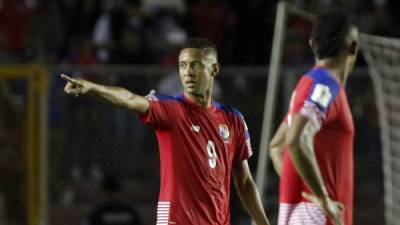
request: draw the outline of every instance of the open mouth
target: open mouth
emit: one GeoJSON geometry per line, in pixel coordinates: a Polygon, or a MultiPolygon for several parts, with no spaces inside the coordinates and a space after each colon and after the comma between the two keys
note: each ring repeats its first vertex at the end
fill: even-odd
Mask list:
{"type": "Polygon", "coordinates": [[[187,87],[191,88],[195,86],[196,84],[196,82],[194,81],[189,81],[185,82],[187,87]]]}

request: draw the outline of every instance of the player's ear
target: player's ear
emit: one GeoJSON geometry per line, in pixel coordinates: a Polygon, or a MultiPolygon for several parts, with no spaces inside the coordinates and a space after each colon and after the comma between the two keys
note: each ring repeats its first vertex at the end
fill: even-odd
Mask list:
{"type": "Polygon", "coordinates": [[[358,51],[358,42],[356,41],[352,41],[352,43],[350,45],[350,54],[353,56],[357,55],[358,51]]]}
{"type": "Polygon", "coordinates": [[[312,51],[315,53],[315,43],[314,39],[310,38],[308,44],[309,42],[309,45],[312,51]]]}
{"type": "Polygon", "coordinates": [[[220,64],[218,63],[214,63],[212,66],[212,71],[211,75],[214,77],[215,76],[219,73],[220,69],[220,64]]]}

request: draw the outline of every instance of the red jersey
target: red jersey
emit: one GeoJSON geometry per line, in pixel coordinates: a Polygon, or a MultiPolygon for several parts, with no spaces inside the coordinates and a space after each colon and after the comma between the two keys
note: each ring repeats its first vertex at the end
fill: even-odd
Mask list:
{"type": "Polygon", "coordinates": [[[139,116],[141,121],[151,126],[155,129],[160,151],[161,174],[160,191],[157,213],[157,225],[183,224],[200,225],[230,225],[230,218],[229,200],[230,196],[230,182],[232,166],[250,157],[252,153],[248,131],[242,116],[239,111],[216,102],[207,108],[199,106],[184,96],[173,97],[156,93],[152,93],[145,97],[151,102],[147,113],[139,116]]]}
{"type": "MultiPolygon", "coordinates": [[[[352,225],[353,193],[353,149],[354,127],[352,118],[344,87],[325,69],[316,67],[301,78],[293,92],[289,111],[285,120],[290,125],[293,114],[300,114],[309,118],[319,129],[314,138],[314,149],[319,168],[330,197],[344,204],[345,207],[344,216],[345,225],[352,225]]],[[[287,149],[285,149],[283,167],[280,185],[280,206],[278,222],[279,225],[290,225],[294,224],[299,225],[330,224],[319,208],[303,199],[301,194],[303,191],[312,193],[309,187],[304,183],[294,167],[291,157],[287,149]]]]}

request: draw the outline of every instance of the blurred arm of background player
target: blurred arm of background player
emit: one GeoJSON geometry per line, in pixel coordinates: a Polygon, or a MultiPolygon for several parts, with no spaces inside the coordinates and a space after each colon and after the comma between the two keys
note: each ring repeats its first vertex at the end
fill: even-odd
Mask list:
{"type": "Polygon", "coordinates": [[[232,174],[236,190],[240,199],[246,210],[252,218],[256,223],[258,225],[269,225],[269,222],[264,211],[258,191],[255,183],[251,175],[247,160],[243,160],[242,162],[237,165],[233,165],[232,174]]]}
{"type": "Polygon", "coordinates": [[[272,161],[273,166],[276,172],[280,177],[281,175],[283,163],[283,158],[284,148],[286,144],[285,139],[288,126],[287,125],[285,121],[283,121],[280,125],[277,131],[271,140],[269,146],[269,155],[272,161]]]}
{"type": "Polygon", "coordinates": [[[77,98],[79,94],[91,93],[100,97],[105,100],[117,106],[129,109],[137,112],[144,113],[148,112],[149,106],[149,101],[142,96],[138,95],[131,92],[124,88],[120,87],[106,86],[94,83],[83,79],[77,78],[72,78],[66,75],[62,74],[61,75],[62,78],[67,81],[64,91],[68,94],[75,95],[77,98]]]}
{"type": "Polygon", "coordinates": [[[294,114],[291,123],[287,129],[285,142],[288,145],[289,151],[295,167],[299,174],[305,182],[311,189],[313,191],[313,195],[303,193],[303,196],[321,208],[326,214],[329,217],[334,221],[336,225],[344,225],[342,214],[343,208],[342,204],[331,199],[325,185],[319,169],[314,150],[314,137],[318,130],[307,117],[300,114],[294,114]]]}

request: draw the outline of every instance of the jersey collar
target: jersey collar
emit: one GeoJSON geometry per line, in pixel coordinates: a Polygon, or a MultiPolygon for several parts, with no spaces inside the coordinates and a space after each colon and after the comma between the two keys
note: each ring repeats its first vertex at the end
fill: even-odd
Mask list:
{"type": "Polygon", "coordinates": [[[334,75],[333,73],[326,68],[322,66],[315,66],[314,65],[313,70],[320,70],[324,71],[327,75],[336,81],[339,85],[339,86],[343,86],[342,82],[335,76],[334,75]]]}
{"type": "Polygon", "coordinates": [[[220,104],[217,102],[213,100],[211,100],[211,105],[207,107],[205,107],[201,106],[192,100],[187,97],[183,92],[178,98],[182,99],[184,102],[199,110],[206,111],[213,111],[213,112],[217,110],[218,109],[220,104]]]}

